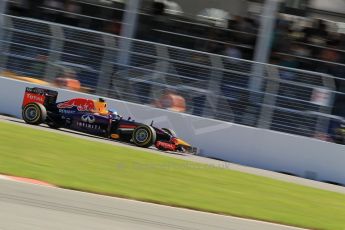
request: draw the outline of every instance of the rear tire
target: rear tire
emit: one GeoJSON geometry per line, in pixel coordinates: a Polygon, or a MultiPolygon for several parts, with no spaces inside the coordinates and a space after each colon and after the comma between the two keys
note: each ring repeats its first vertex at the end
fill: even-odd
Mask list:
{"type": "Polygon", "coordinates": [[[36,103],[28,103],[24,108],[22,112],[22,117],[25,122],[32,125],[38,125],[45,122],[45,121],[47,117],[47,113],[46,109],[42,104],[36,103]]]}
{"type": "Polygon", "coordinates": [[[133,131],[132,137],[133,143],[137,146],[145,148],[147,148],[151,146],[155,143],[156,139],[156,133],[154,129],[150,126],[143,125],[138,127],[133,131]]]}

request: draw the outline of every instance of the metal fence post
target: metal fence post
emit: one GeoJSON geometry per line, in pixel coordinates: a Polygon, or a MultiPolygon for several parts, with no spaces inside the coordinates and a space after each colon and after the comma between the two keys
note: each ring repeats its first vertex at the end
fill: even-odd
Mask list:
{"type": "Polygon", "coordinates": [[[329,126],[331,122],[331,118],[327,116],[323,116],[323,115],[332,114],[332,109],[334,104],[335,98],[335,94],[333,93],[336,89],[336,86],[335,81],[330,75],[326,75],[322,77],[323,84],[329,91],[330,97],[327,105],[320,106],[319,113],[320,111],[320,117],[319,115],[316,127],[316,132],[320,132],[323,133],[328,134],[328,132],[329,126]]]}
{"type": "Polygon", "coordinates": [[[253,65],[252,73],[252,77],[251,77],[249,86],[252,91],[261,91],[262,85],[263,79],[262,81],[264,70],[264,65],[259,63],[268,63],[271,50],[271,44],[273,35],[273,31],[275,26],[276,16],[279,6],[280,0],[266,0],[265,2],[264,9],[263,13],[261,17],[260,28],[258,39],[255,48],[254,61],[258,63],[253,65]]]}
{"type": "Polygon", "coordinates": [[[116,41],[115,37],[108,35],[103,34],[105,35],[101,36],[103,37],[104,45],[104,50],[100,72],[101,72],[98,81],[96,90],[96,94],[98,95],[109,96],[109,92],[108,92],[111,88],[111,79],[113,74],[113,70],[114,66],[113,59],[116,58],[117,52],[115,49],[116,47],[116,41]]]}
{"type": "Polygon", "coordinates": [[[63,42],[64,37],[63,30],[61,26],[54,24],[50,24],[51,40],[50,51],[46,65],[46,68],[44,78],[46,81],[51,82],[55,79],[57,73],[56,66],[56,62],[60,59],[62,52],[64,41],[63,42]]]}
{"type": "Polygon", "coordinates": [[[1,37],[0,38],[0,69],[4,70],[7,68],[8,52],[9,54],[10,44],[9,42],[10,40],[11,42],[13,33],[12,30],[8,30],[4,28],[6,27],[9,28],[13,28],[12,18],[3,16],[3,20],[2,31],[0,28],[0,30],[2,33],[1,37]]]}
{"type": "Polygon", "coordinates": [[[280,84],[279,81],[279,70],[277,66],[269,66],[267,70],[268,75],[265,93],[263,100],[263,103],[261,109],[258,125],[259,128],[270,129],[275,106],[279,89],[280,84]]]}
{"type": "Polygon", "coordinates": [[[3,31],[4,23],[4,19],[7,9],[7,0],[0,0],[0,37],[2,42],[3,31]]]}
{"type": "Polygon", "coordinates": [[[166,74],[169,70],[169,66],[170,64],[168,60],[169,60],[169,53],[167,47],[166,47],[162,45],[155,45],[156,50],[158,59],[160,57],[165,59],[162,61],[158,61],[156,64],[155,70],[162,72],[166,72],[166,74]]]}
{"type": "Polygon", "coordinates": [[[132,44],[132,40],[131,40],[135,35],[135,33],[137,25],[137,21],[138,11],[140,4],[141,0],[127,0],[126,5],[125,12],[123,17],[121,33],[121,37],[125,37],[120,39],[119,44],[119,49],[120,49],[118,61],[123,66],[127,66],[129,61],[130,55],[129,51],[131,50],[132,44]],[[125,38],[130,38],[128,39],[125,38]]]}
{"type": "Polygon", "coordinates": [[[213,111],[213,117],[216,118],[217,116],[217,111],[219,100],[219,96],[216,95],[221,95],[221,83],[223,76],[223,72],[219,69],[224,69],[224,65],[221,57],[212,55],[210,58],[211,64],[212,66],[216,68],[217,69],[212,69],[211,74],[210,73],[211,78],[209,81],[208,90],[213,93],[211,94],[207,94],[206,97],[213,111]]]}
{"type": "MultiPolygon", "coordinates": [[[[4,44],[4,31],[5,19],[5,15],[7,8],[7,0],[0,0],[0,55],[3,56],[4,44]]],[[[2,69],[6,67],[0,64],[0,69],[2,69]]]]}

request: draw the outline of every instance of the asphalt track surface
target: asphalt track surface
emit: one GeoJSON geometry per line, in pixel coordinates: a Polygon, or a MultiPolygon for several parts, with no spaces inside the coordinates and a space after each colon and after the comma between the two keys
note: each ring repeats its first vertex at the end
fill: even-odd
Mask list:
{"type": "Polygon", "coordinates": [[[18,182],[0,180],[0,230],[92,230],[205,230],[292,230],[296,228],[263,222],[219,215],[141,202],[92,194],[57,188],[48,187],[18,182]]]}

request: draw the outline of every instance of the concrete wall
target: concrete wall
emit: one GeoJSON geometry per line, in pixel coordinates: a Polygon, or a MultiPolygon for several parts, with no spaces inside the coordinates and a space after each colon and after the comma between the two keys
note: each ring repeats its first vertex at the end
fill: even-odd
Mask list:
{"type": "Polygon", "coordinates": [[[336,22],[345,23],[345,18],[340,15],[345,15],[345,1],[343,0],[334,0],[330,1],[320,0],[312,0],[310,3],[310,7],[313,9],[319,10],[322,12],[316,12],[310,13],[310,17],[315,18],[319,18],[336,22]],[[330,12],[331,13],[326,13],[326,12],[330,12]],[[335,14],[332,13],[337,13],[335,14]]]}
{"type": "MultiPolygon", "coordinates": [[[[324,142],[318,140],[261,129],[243,126],[235,124],[178,113],[171,112],[166,110],[157,109],[145,106],[121,101],[108,99],[109,108],[114,108],[125,117],[129,116],[141,122],[150,123],[152,119],[156,122],[155,124],[161,127],[174,128],[177,134],[195,146],[201,149],[201,153],[210,157],[217,158],[245,165],[276,171],[291,173],[300,176],[322,181],[330,181],[345,184],[345,146],[324,142]]],[[[23,94],[26,87],[32,87],[36,85],[0,77],[0,113],[8,114],[19,117],[21,116],[21,106],[23,94]]],[[[59,95],[58,100],[60,101],[76,97],[80,97],[97,98],[91,95],[81,95],[80,93],[59,89],[59,95]]]]}
{"type": "Polygon", "coordinates": [[[315,9],[326,11],[339,13],[344,14],[345,12],[345,1],[343,0],[333,0],[329,1],[321,0],[311,0],[310,3],[309,7],[315,9]]]}

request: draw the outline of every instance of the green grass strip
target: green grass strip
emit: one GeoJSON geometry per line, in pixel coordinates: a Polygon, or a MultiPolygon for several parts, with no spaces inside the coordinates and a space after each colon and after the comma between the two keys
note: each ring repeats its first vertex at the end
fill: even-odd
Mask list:
{"type": "Polygon", "coordinates": [[[0,173],[38,179],[66,188],[135,199],[212,212],[232,215],[315,229],[324,229],[345,230],[345,195],[302,186],[262,177],[167,157],[127,147],[110,145],[59,134],[6,123],[0,121],[0,173]]]}

